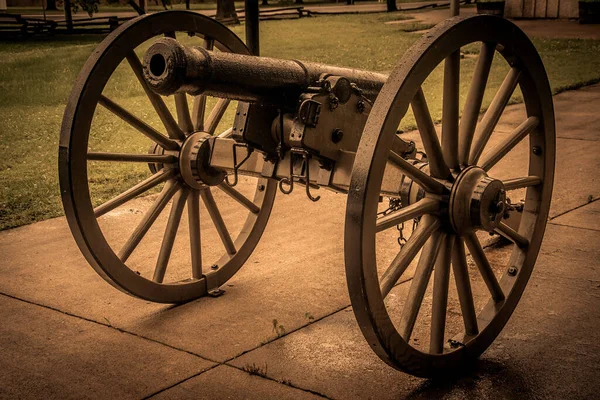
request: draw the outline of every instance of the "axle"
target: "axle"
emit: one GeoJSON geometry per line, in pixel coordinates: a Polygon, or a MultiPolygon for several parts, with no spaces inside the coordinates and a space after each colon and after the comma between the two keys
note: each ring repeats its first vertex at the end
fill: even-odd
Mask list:
{"type": "Polygon", "coordinates": [[[295,104],[300,94],[315,84],[322,78],[329,75],[342,76],[357,86],[365,97],[373,101],[387,79],[386,75],[356,69],[339,67],[316,63],[251,56],[222,52],[212,52],[200,47],[185,47],[172,38],[162,38],[155,42],[149,49],[144,58],[144,77],[154,91],[163,95],[169,95],[180,92],[186,92],[192,95],[205,94],[211,96],[250,102],[260,102],[278,105],[287,104],[295,104]]]}

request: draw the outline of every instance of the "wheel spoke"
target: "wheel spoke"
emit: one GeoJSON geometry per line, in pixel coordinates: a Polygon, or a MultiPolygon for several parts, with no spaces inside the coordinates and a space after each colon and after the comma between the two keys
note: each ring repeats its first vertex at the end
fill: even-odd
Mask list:
{"type": "Polygon", "coordinates": [[[491,103],[483,118],[477,127],[476,133],[477,139],[471,151],[468,163],[472,165],[476,164],[484,149],[512,94],[516,87],[521,71],[514,67],[508,73],[491,103]]]}
{"type": "Polygon", "coordinates": [[[129,257],[143,238],[175,193],[180,189],[180,185],[169,179],[165,185],[159,196],[155,201],[151,208],[147,211],[142,220],[135,229],[125,244],[121,249],[118,255],[119,259],[123,262],[126,262],[129,257]]]}
{"type": "Polygon", "coordinates": [[[538,126],[539,122],[538,118],[534,117],[530,117],[519,125],[510,135],[510,136],[500,143],[485,155],[480,164],[482,169],[488,171],[501,159],[509,152],[538,126]]]}
{"type": "Polygon", "coordinates": [[[426,242],[422,252],[409,290],[408,297],[404,306],[398,326],[398,330],[403,339],[408,342],[412,333],[431,275],[438,253],[440,247],[440,243],[445,235],[436,230],[426,242]]]}
{"type": "Polygon", "coordinates": [[[141,154],[114,153],[102,152],[90,152],[86,155],[88,160],[99,161],[128,162],[154,163],[169,164],[176,163],[178,160],[176,156],[172,155],[141,154]]]}
{"type": "Polygon", "coordinates": [[[503,301],[505,297],[499,284],[492,268],[488,261],[476,235],[472,232],[464,235],[464,239],[471,254],[489,291],[494,301],[497,302],[503,301]]]}
{"type": "Polygon", "coordinates": [[[376,231],[379,232],[407,221],[420,216],[438,211],[440,208],[440,204],[438,200],[427,198],[423,198],[415,203],[405,207],[403,207],[399,210],[391,213],[378,219],[376,225],[376,231]]]}
{"type": "Polygon", "coordinates": [[[452,255],[452,266],[457,289],[458,296],[461,308],[462,316],[465,328],[465,334],[471,336],[477,335],[479,331],[478,329],[477,318],[473,298],[465,252],[463,239],[457,236],[455,240],[455,246],[452,255]]]}
{"type": "Polygon", "coordinates": [[[381,295],[385,298],[406,270],[421,248],[432,234],[440,227],[441,223],[438,218],[430,215],[425,215],[421,220],[416,229],[386,270],[383,274],[380,280],[381,295]]]}
{"type": "Polygon", "coordinates": [[[446,178],[450,175],[450,171],[445,162],[435,128],[427,104],[422,88],[419,88],[412,101],[411,105],[422,141],[429,165],[432,176],[439,178],[446,178]]]}
{"type": "Polygon", "coordinates": [[[204,120],[206,105],[206,95],[199,95],[195,96],[192,115],[193,115],[193,125],[195,131],[204,131],[204,120]]]}
{"type": "MultiPolygon", "coordinates": [[[[199,131],[204,131],[204,122],[206,107],[206,95],[199,95],[194,98],[194,103],[193,107],[192,118],[194,130],[199,131]]],[[[212,50],[214,46],[214,40],[208,37],[204,37],[204,48],[208,50],[212,50]]]]}
{"type": "Polygon", "coordinates": [[[542,183],[542,179],[537,176],[530,176],[526,177],[515,178],[509,179],[503,182],[506,191],[519,189],[527,187],[540,185],[542,183]]]}
{"type": "Polygon", "coordinates": [[[189,134],[194,130],[189,110],[189,107],[186,93],[177,93],[174,95],[177,114],[178,123],[180,128],[184,133],[189,134]]]}
{"type": "Polygon", "coordinates": [[[444,74],[443,100],[442,121],[442,146],[444,158],[447,166],[452,169],[458,168],[458,143],[459,113],[460,75],[460,50],[457,50],[445,59],[444,74]]]}
{"type": "Polygon", "coordinates": [[[191,190],[188,196],[187,202],[189,231],[192,268],[192,277],[196,279],[202,278],[202,268],[201,245],[201,240],[199,198],[199,190],[191,190]]]}
{"type": "Polygon", "coordinates": [[[96,218],[101,216],[147,191],[170,178],[174,175],[174,171],[171,169],[167,170],[163,169],[119,195],[94,209],[94,214],[96,218]]]}
{"type": "Polygon", "coordinates": [[[467,164],[478,117],[480,112],[484,93],[495,52],[495,43],[483,42],[481,46],[480,52],[473,76],[460,122],[459,133],[460,140],[459,157],[460,164],[467,164]]]}
{"type": "Polygon", "coordinates": [[[236,249],[234,244],[227,229],[217,206],[211,192],[208,188],[201,191],[200,194],[203,200],[208,212],[228,254],[232,255],[236,253],[236,249]]]}
{"type": "Polygon", "coordinates": [[[260,207],[259,207],[241,193],[235,189],[231,187],[225,183],[221,183],[218,187],[220,189],[239,203],[247,209],[254,214],[258,214],[260,211],[260,207]]]}
{"type": "Polygon", "coordinates": [[[206,122],[206,132],[211,135],[213,135],[216,129],[230,102],[230,99],[218,99],[217,103],[211,112],[206,122]]]}
{"type": "Polygon", "coordinates": [[[219,138],[230,138],[232,136],[233,128],[231,127],[226,130],[218,135],[219,138]]]}
{"type": "Polygon", "coordinates": [[[147,84],[143,75],[143,68],[141,63],[134,51],[130,51],[127,55],[126,58],[130,66],[144,90],[151,103],[166,129],[171,138],[182,140],[185,139],[185,135],[176,122],[161,97],[153,91],[147,84]]]}
{"type": "Polygon", "coordinates": [[[525,248],[529,246],[529,240],[507,225],[505,223],[501,222],[498,226],[495,231],[516,244],[519,248],[525,248]]]}
{"type": "Polygon", "coordinates": [[[153,281],[159,283],[163,282],[166,271],[180,222],[183,211],[187,199],[188,189],[184,188],[177,192],[174,198],[164,235],[153,276],[153,281]]]}
{"type": "Polygon", "coordinates": [[[388,160],[394,164],[413,180],[427,191],[430,192],[439,194],[443,193],[445,189],[444,185],[419,169],[394,152],[390,151],[388,155],[388,160]]]}
{"type": "Polygon", "coordinates": [[[447,307],[451,257],[455,240],[454,235],[448,235],[442,241],[435,266],[432,308],[430,346],[430,353],[437,354],[443,353],[444,338],[447,307]]]}
{"type": "Polygon", "coordinates": [[[105,96],[101,95],[98,103],[107,109],[156,143],[162,147],[169,150],[176,150],[180,147],[176,142],[166,137],[130,113],[122,107],[105,96]]]}

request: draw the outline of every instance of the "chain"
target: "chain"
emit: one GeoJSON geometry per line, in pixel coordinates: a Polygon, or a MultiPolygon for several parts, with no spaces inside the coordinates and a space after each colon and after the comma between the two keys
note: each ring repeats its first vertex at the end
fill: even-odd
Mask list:
{"type": "Polygon", "coordinates": [[[384,216],[396,211],[402,208],[402,206],[400,198],[389,198],[389,201],[388,208],[385,210],[377,213],[377,216],[384,216]]]}
{"type": "MultiPolygon", "coordinates": [[[[384,216],[396,211],[402,208],[401,198],[389,198],[389,203],[387,209],[377,213],[377,216],[384,216]]],[[[399,232],[399,236],[397,241],[401,249],[406,243],[407,239],[404,237],[403,232],[404,226],[404,222],[395,226],[399,232]]],[[[412,229],[414,233],[414,231],[418,225],[419,221],[419,218],[413,218],[413,225],[412,229]]]]}

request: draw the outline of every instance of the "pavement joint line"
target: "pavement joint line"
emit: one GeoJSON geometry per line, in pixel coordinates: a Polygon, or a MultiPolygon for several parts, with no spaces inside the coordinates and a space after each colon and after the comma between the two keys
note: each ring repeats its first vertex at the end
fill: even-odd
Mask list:
{"type": "Polygon", "coordinates": [[[175,387],[183,383],[201,375],[218,367],[224,364],[218,363],[214,365],[197,373],[191,375],[173,384],[158,390],[142,398],[142,400],[146,400],[175,387]]]}
{"type": "Polygon", "coordinates": [[[127,334],[141,339],[167,347],[174,350],[184,352],[188,354],[202,359],[206,361],[220,365],[222,363],[185,349],[180,348],[136,333],[111,325],[65,311],[61,310],[57,308],[14,296],[0,291],[0,295],[16,300],[32,305],[40,307],[60,313],[64,315],[68,316],[105,327],[113,329],[121,333],[127,334]]]}
{"type": "Polygon", "coordinates": [[[222,362],[222,364],[230,365],[228,363],[246,354],[256,350],[262,347],[272,343],[293,333],[305,328],[306,327],[317,322],[344,310],[352,306],[348,304],[341,307],[314,320],[313,321],[295,328],[270,340],[265,341],[261,343],[257,346],[251,349],[245,350],[238,354],[222,362]]]}
{"type": "MultiPolygon", "coordinates": [[[[250,349],[244,351],[230,358],[220,362],[208,359],[204,357],[198,356],[216,364],[200,372],[183,379],[180,381],[167,387],[161,389],[143,398],[144,400],[149,399],[161,393],[177,386],[204,373],[223,365],[237,369],[250,375],[254,375],[274,382],[313,394],[329,399],[326,395],[312,390],[296,386],[290,383],[280,381],[262,374],[252,374],[245,370],[245,369],[228,363],[244,355],[260,348],[274,342],[321,320],[345,310],[352,306],[350,305],[346,305],[322,316],[307,324],[302,325],[292,330],[260,344],[250,349]]],[[[399,284],[404,283],[405,281],[398,283],[399,284]]],[[[166,344],[164,344],[169,347],[173,347],[166,344]]],[[[189,353],[195,355],[197,354],[191,353],[189,353]]]]}
{"type": "Polygon", "coordinates": [[[557,139],[568,140],[586,141],[591,142],[596,142],[600,141],[600,140],[596,139],[588,139],[584,138],[568,137],[556,136],[557,139]]]}
{"type": "Polygon", "coordinates": [[[581,204],[573,208],[560,213],[554,216],[549,218],[548,221],[551,221],[555,219],[572,211],[574,211],[585,206],[593,203],[599,200],[600,200],[600,197],[596,197],[596,198],[583,204],[581,204]]]}
{"type": "MultiPolygon", "coordinates": [[[[272,339],[263,342],[257,346],[251,349],[246,350],[230,358],[225,360],[220,363],[226,365],[233,366],[230,362],[235,360],[240,357],[256,350],[294,333],[320,321],[331,316],[348,309],[351,308],[351,304],[347,304],[308,323],[295,328],[287,332],[272,339]]],[[[400,285],[410,281],[414,278],[412,277],[403,280],[399,280],[399,282],[394,285],[394,288],[400,285]]]]}
{"type": "MultiPolygon", "coordinates": [[[[174,350],[183,352],[215,364],[175,383],[143,397],[144,400],[149,399],[163,392],[179,385],[204,373],[223,365],[235,368],[248,373],[244,369],[228,363],[244,355],[276,341],[308,326],[347,309],[352,305],[345,305],[312,321],[307,324],[303,325],[272,339],[221,362],[211,359],[185,349],[182,349],[160,341],[108,324],[65,311],[59,309],[51,306],[39,303],[2,292],[0,292],[0,295],[32,305],[44,308],[74,318],[112,329],[125,334],[167,347],[174,350]]],[[[276,379],[267,376],[257,375],[265,379],[269,380],[328,399],[329,397],[313,390],[296,386],[290,383],[281,382],[276,379]]],[[[413,277],[398,282],[394,287],[410,281],[413,277]]]]}
{"type": "MultiPolygon", "coordinates": [[[[251,349],[245,351],[231,358],[221,362],[210,359],[188,350],[179,348],[163,342],[111,325],[65,311],[61,310],[57,308],[14,296],[0,291],[0,295],[35,306],[41,307],[74,318],[112,329],[125,334],[167,347],[174,350],[184,352],[214,364],[177,382],[141,398],[145,400],[149,399],[159,394],[222,365],[232,367],[248,373],[248,372],[234,365],[228,364],[228,362],[232,361],[241,356],[304,328],[309,325],[342,311],[352,306],[346,305],[332,312],[318,318],[308,324],[300,326],[273,339],[251,349]]],[[[292,384],[281,382],[276,379],[260,375],[256,375],[269,380],[328,399],[330,398],[323,394],[310,389],[299,387],[292,384]]]]}
{"type": "Polygon", "coordinates": [[[568,227],[570,228],[577,229],[587,230],[595,232],[600,232],[600,229],[595,229],[591,228],[574,226],[565,224],[560,224],[555,222],[551,222],[551,221],[547,223],[557,226],[568,227]]]}
{"type": "Polygon", "coordinates": [[[333,399],[322,393],[309,389],[297,386],[290,381],[281,381],[277,379],[269,377],[265,374],[255,373],[253,374],[245,370],[244,368],[229,364],[222,364],[228,366],[241,371],[247,374],[253,376],[251,375],[257,376],[264,379],[278,383],[278,384],[286,386],[306,392],[328,399],[333,399]]]}

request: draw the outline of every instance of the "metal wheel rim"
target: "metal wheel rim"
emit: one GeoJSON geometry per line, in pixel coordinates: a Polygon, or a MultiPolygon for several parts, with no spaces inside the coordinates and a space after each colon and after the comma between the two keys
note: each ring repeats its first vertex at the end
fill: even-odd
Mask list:
{"type": "Polygon", "coordinates": [[[113,286],[131,295],[155,302],[170,303],[185,302],[204,295],[210,290],[218,288],[238,271],[257,245],[268,220],[276,192],[276,182],[266,179],[259,179],[253,202],[261,207],[257,215],[250,213],[234,243],[237,251],[233,256],[224,255],[218,262],[219,270],[206,273],[201,279],[181,281],[177,283],[160,284],[139,276],[122,262],[107,242],[94,215],[87,178],[87,149],[90,125],[101,93],[109,78],[128,52],[150,38],[173,31],[198,33],[214,39],[218,50],[250,54],[243,42],[225,26],[214,20],[196,13],[184,11],[166,11],[142,16],[126,23],[110,34],[95,50],[79,73],[67,104],[61,130],[59,149],[59,176],[63,203],[67,220],[77,244],[87,260],[97,273],[113,286]],[[257,190],[261,184],[263,189],[257,190]]]}
{"type": "MultiPolygon", "coordinates": [[[[480,355],[497,336],[514,310],[529,278],[540,247],[549,210],[553,178],[555,146],[554,119],[551,94],[545,71],[533,44],[519,28],[504,19],[490,16],[454,17],[440,24],[418,42],[403,56],[380,93],[368,119],[356,156],[348,199],[345,229],[345,253],[347,281],[354,311],[363,335],[380,358],[393,367],[418,376],[432,376],[464,364],[480,355]],[[531,146],[540,146],[544,155],[542,160],[530,154],[529,174],[542,175],[543,183],[536,188],[528,186],[527,197],[529,204],[537,203],[536,212],[524,213],[522,227],[528,223],[532,227],[527,233],[530,243],[517,276],[507,283],[507,273],[501,278],[501,287],[511,287],[501,308],[495,313],[490,302],[481,312],[478,319],[491,316],[489,323],[483,325],[475,338],[459,349],[442,355],[424,353],[407,344],[395,328],[387,312],[380,289],[375,257],[375,223],[379,190],[393,135],[421,84],[433,69],[455,50],[469,43],[487,41],[503,44],[502,55],[514,54],[524,68],[519,82],[524,98],[528,115],[539,115],[542,133],[531,137],[531,146]]],[[[510,261],[517,261],[514,250],[510,261]]]]}

